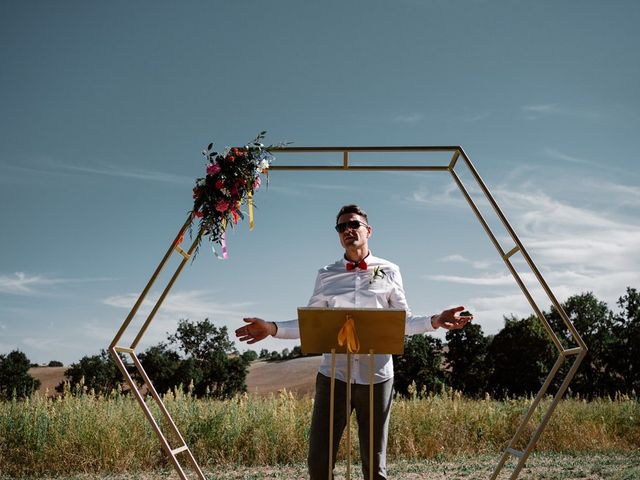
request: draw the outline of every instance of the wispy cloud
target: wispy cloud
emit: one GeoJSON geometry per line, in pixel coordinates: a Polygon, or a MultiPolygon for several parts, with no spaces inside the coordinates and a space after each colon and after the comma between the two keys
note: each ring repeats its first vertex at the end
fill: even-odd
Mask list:
{"type": "Polygon", "coordinates": [[[38,165],[14,165],[2,164],[2,167],[10,171],[27,173],[30,175],[55,175],[59,176],[72,175],[99,175],[145,181],[156,182],[169,183],[181,185],[187,185],[193,183],[193,178],[181,175],[152,170],[119,165],[104,162],[100,163],[90,163],[86,165],[81,165],[66,163],[48,159],[42,159],[38,165]]]}
{"type": "MultiPolygon", "coordinates": [[[[561,200],[534,186],[535,180],[529,179],[522,183],[495,188],[494,193],[499,205],[510,213],[508,217],[518,236],[538,267],[543,269],[543,276],[558,299],[562,299],[578,293],[590,291],[613,307],[626,286],[640,286],[640,226],[635,215],[623,211],[612,213],[612,206],[622,205],[636,209],[640,206],[640,188],[603,181],[601,191],[596,180],[574,182],[574,194],[584,195],[591,200],[597,195],[606,197],[607,201],[601,203],[590,201],[588,207],[576,201],[561,200]]],[[[524,298],[511,276],[496,264],[486,266],[495,270],[480,276],[454,273],[435,274],[427,278],[434,281],[476,286],[487,291],[487,298],[507,296],[504,302],[511,305],[511,295],[524,298]]],[[[511,258],[522,279],[529,288],[537,289],[538,281],[518,253],[511,258]]],[[[460,254],[452,254],[439,261],[472,265],[474,261],[460,254]]],[[[551,302],[541,290],[541,308],[547,308],[551,302]]],[[[495,313],[501,309],[487,303],[486,310],[495,313]]],[[[519,311],[524,308],[531,313],[525,302],[513,309],[519,311]]]]}
{"type": "Polygon", "coordinates": [[[468,264],[472,265],[473,268],[480,269],[485,269],[489,267],[494,262],[487,260],[474,260],[468,259],[460,254],[452,254],[437,260],[443,262],[450,262],[468,264]]]}
{"type": "Polygon", "coordinates": [[[474,277],[471,277],[448,275],[429,275],[429,279],[441,282],[448,282],[462,284],[493,286],[510,285],[514,283],[514,279],[508,275],[474,277]]]}
{"type": "Polygon", "coordinates": [[[73,284],[100,281],[107,281],[112,279],[106,278],[62,278],[51,277],[41,274],[27,274],[23,272],[16,272],[12,275],[0,274],[0,293],[22,295],[32,295],[44,293],[44,288],[55,285],[64,284],[73,284]]]}
{"type": "MultiPolygon", "coordinates": [[[[194,318],[203,318],[217,315],[238,317],[249,313],[247,308],[253,304],[249,302],[236,303],[218,302],[212,299],[217,298],[214,292],[201,290],[191,290],[187,291],[176,291],[166,298],[162,306],[162,311],[175,317],[194,318]]],[[[131,309],[140,294],[134,293],[127,294],[111,296],[103,300],[104,304],[114,307],[131,309]]],[[[159,299],[158,293],[148,296],[143,302],[139,310],[139,314],[148,314],[159,299]]]]}
{"type": "MultiPolygon", "coordinates": [[[[146,332],[142,346],[147,346],[157,342],[166,340],[166,332],[174,332],[179,319],[201,320],[208,317],[215,324],[227,326],[231,332],[241,323],[240,319],[253,315],[249,310],[252,302],[229,303],[222,300],[216,302],[216,292],[201,290],[174,291],[163,303],[161,308],[153,320],[153,327],[146,332]]],[[[124,340],[137,334],[143,316],[146,317],[158,300],[159,294],[150,294],[143,302],[139,309],[135,320],[122,339],[124,340]]],[[[136,293],[120,294],[103,299],[104,304],[121,309],[131,309],[140,295],[136,293]]],[[[86,334],[95,338],[106,339],[112,337],[114,333],[114,329],[107,329],[102,323],[90,322],[85,326],[86,334]]]]}
{"type": "Polygon", "coordinates": [[[534,120],[545,117],[552,116],[566,116],[588,120],[595,120],[601,117],[601,114],[591,111],[565,106],[555,103],[545,103],[543,104],[531,104],[522,106],[521,111],[525,119],[530,120],[534,120]]]}
{"type": "Polygon", "coordinates": [[[468,207],[467,203],[462,196],[458,187],[455,183],[449,182],[444,187],[438,188],[429,188],[424,186],[414,191],[407,197],[404,200],[408,202],[425,206],[436,207],[450,206],[459,207],[468,207]]]}
{"type": "Polygon", "coordinates": [[[393,123],[398,123],[411,124],[419,122],[424,119],[424,114],[420,113],[409,113],[405,114],[398,114],[391,118],[393,123]]]}
{"type": "Polygon", "coordinates": [[[460,119],[464,122],[469,123],[473,123],[487,118],[491,115],[487,112],[483,112],[479,113],[471,113],[463,114],[460,119]]]}
{"type": "Polygon", "coordinates": [[[562,109],[556,104],[537,104],[535,105],[526,105],[522,107],[522,111],[527,115],[549,115],[561,113],[562,109]]]}
{"type": "Polygon", "coordinates": [[[156,182],[173,183],[183,185],[192,183],[193,179],[186,176],[151,170],[128,167],[104,163],[97,165],[75,165],[59,163],[58,166],[67,171],[72,172],[85,173],[93,175],[101,175],[139,180],[156,182]]]}
{"type": "Polygon", "coordinates": [[[600,165],[596,162],[592,161],[570,155],[561,152],[555,149],[551,148],[544,148],[544,154],[549,157],[555,159],[565,161],[571,163],[583,165],[596,166],[600,165]]]}

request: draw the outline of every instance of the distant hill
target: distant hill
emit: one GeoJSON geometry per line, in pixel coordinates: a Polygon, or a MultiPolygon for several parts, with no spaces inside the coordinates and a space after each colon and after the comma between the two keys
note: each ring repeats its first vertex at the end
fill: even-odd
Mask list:
{"type": "Polygon", "coordinates": [[[64,372],[69,367],[31,367],[28,372],[31,376],[41,381],[41,385],[38,391],[43,394],[48,390],[48,395],[53,396],[58,395],[54,388],[64,380],[64,372]]]}
{"type": "MultiPolygon", "coordinates": [[[[315,383],[315,376],[322,357],[307,357],[290,360],[272,362],[256,361],[251,364],[246,381],[249,395],[266,395],[280,391],[284,389],[300,396],[313,394],[315,383]]],[[[29,374],[42,382],[38,392],[44,394],[48,389],[48,395],[53,396],[58,395],[54,388],[64,380],[64,371],[69,367],[34,367],[29,370],[29,374]]]]}
{"type": "Polygon", "coordinates": [[[277,392],[285,388],[299,396],[312,395],[315,388],[315,377],[322,357],[318,356],[273,362],[253,362],[250,368],[247,378],[247,390],[249,394],[260,395],[264,395],[277,392]]]}

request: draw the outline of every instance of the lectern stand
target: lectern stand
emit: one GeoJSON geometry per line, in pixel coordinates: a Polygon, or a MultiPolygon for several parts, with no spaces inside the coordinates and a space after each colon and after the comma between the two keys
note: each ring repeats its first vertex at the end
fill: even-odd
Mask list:
{"type": "Polygon", "coordinates": [[[406,312],[402,309],[384,309],[370,308],[362,309],[340,308],[320,308],[309,307],[298,309],[298,317],[302,352],[308,354],[331,353],[331,375],[329,429],[329,475],[328,480],[332,480],[333,462],[333,439],[336,354],[347,354],[346,384],[346,403],[347,421],[346,425],[347,459],[346,479],[350,480],[351,452],[350,423],[351,383],[351,355],[363,352],[369,355],[369,406],[369,462],[371,471],[373,465],[374,399],[373,379],[374,367],[374,354],[403,354],[406,312]]]}

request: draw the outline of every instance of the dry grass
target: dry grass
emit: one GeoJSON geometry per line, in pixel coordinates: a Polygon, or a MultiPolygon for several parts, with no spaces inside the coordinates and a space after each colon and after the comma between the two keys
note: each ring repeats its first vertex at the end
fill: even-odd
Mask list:
{"type": "MultiPolygon", "coordinates": [[[[564,455],[536,454],[531,457],[519,476],[519,480],[636,480],[640,478],[640,458],[629,455],[617,454],[601,455],[564,455]]],[[[432,480],[485,480],[490,478],[498,460],[494,457],[480,456],[482,457],[458,457],[450,461],[438,460],[407,462],[401,461],[389,464],[388,470],[389,478],[408,480],[421,480],[425,478],[432,480]]],[[[255,467],[213,468],[204,471],[206,478],[220,480],[292,480],[308,478],[303,464],[269,467],[255,467]]],[[[48,480],[93,480],[97,478],[101,480],[150,480],[160,478],[167,480],[178,480],[178,475],[170,470],[155,470],[155,471],[96,476],[95,474],[85,474],[57,477],[43,477],[48,480]]],[[[345,478],[346,465],[342,463],[336,467],[336,478],[345,478]]],[[[359,466],[354,463],[351,470],[353,479],[362,478],[359,466]]],[[[513,465],[507,465],[499,478],[503,479],[513,472],[513,465]]]]}
{"type": "MultiPolygon", "coordinates": [[[[109,398],[100,398],[90,395],[52,399],[38,397],[22,402],[0,403],[0,467],[3,473],[12,476],[31,476],[135,472],[152,471],[169,467],[154,434],[138,406],[127,396],[115,394],[109,398]]],[[[274,465],[302,465],[305,459],[312,400],[287,394],[258,397],[243,396],[227,401],[200,400],[184,394],[166,396],[165,402],[194,454],[204,468],[211,470],[240,465],[261,471],[274,465]]],[[[530,400],[522,399],[502,402],[489,399],[473,401],[447,392],[427,398],[395,401],[390,428],[389,460],[397,465],[403,462],[413,465],[429,459],[443,461],[487,455],[495,457],[512,435],[530,400]]],[[[554,454],[619,454],[637,457],[640,453],[640,405],[637,400],[623,397],[589,402],[569,398],[561,402],[539,444],[539,451],[554,454]]],[[[354,461],[358,462],[357,441],[354,434],[352,449],[354,461]]],[[[338,454],[345,458],[345,444],[338,454]]]]}

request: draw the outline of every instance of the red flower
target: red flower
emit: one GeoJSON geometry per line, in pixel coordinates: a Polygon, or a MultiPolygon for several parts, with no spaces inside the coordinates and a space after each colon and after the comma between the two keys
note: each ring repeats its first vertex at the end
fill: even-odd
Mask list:
{"type": "Polygon", "coordinates": [[[233,155],[229,155],[228,157],[227,155],[227,159],[229,162],[233,162],[235,159],[235,157],[233,155]]]}
{"type": "Polygon", "coordinates": [[[214,185],[216,189],[222,189],[224,186],[224,182],[221,180],[217,180],[214,185]]]}
{"type": "Polygon", "coordinates": [[[220,165],[216,162],[217,163],[210,163],[207,167],[207,175],[214,175],[220,172],[222,170],[221,169],[220,165]]]}
{"type": "Polygon", "coordinates": [[[216,208],[217,211],[223,213],[229,209],[229,202],[225,200],[219,200],[216,204],[215,208],[216,208]]]}
{"type": "Polygon", "coordinates": [[[195,214],[196,217],[201,218],[205,215],[204,214],[202,211],[196,211],[195,214]]]}

